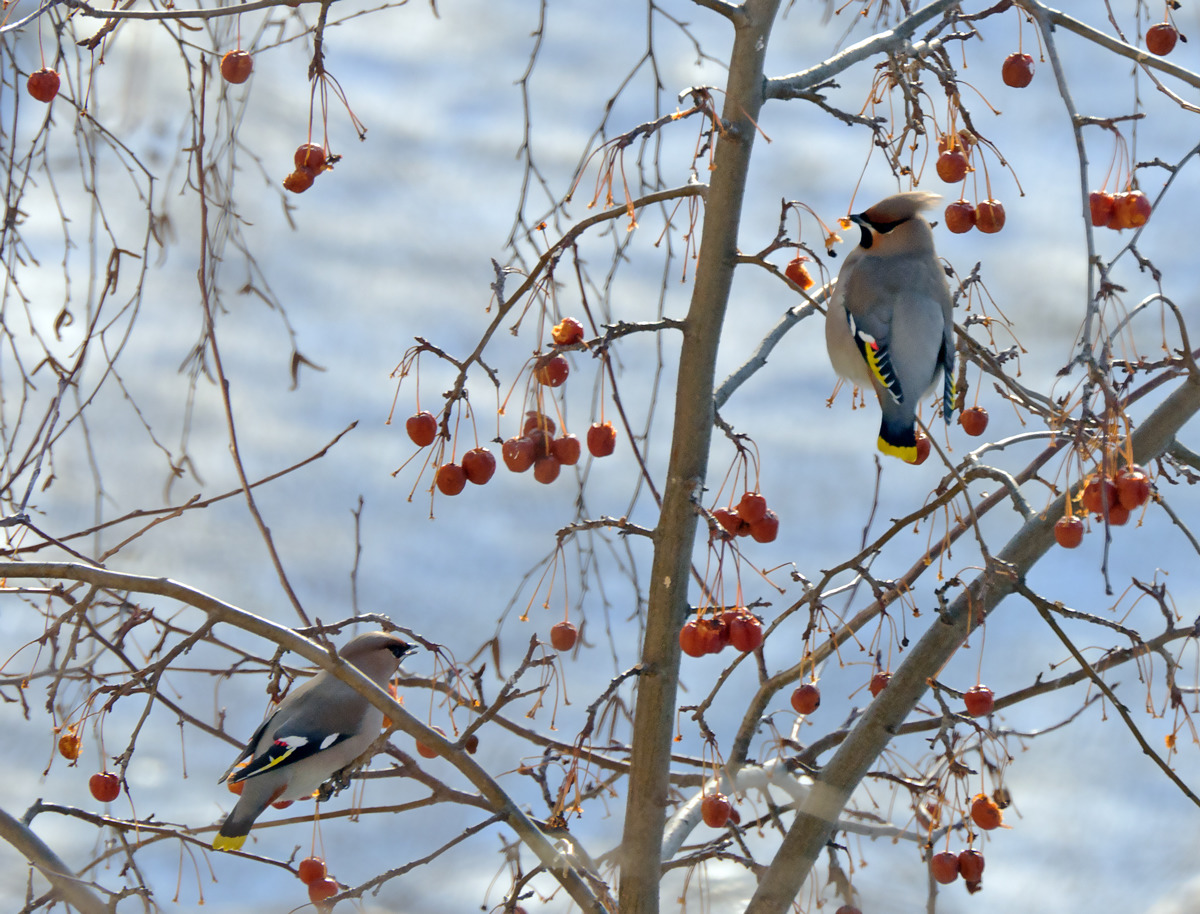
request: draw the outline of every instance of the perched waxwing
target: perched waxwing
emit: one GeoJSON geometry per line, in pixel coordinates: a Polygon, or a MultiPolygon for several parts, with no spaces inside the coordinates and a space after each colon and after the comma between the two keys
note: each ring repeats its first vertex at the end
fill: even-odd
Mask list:
{"type": "MultiPolygon", "coordinates": [[[[219,782],[229,781],[244,785],[241,794],[213,842],[214,850],[237,850],[242,846],[255,820],[274,802],[308,798],[325,782],[355,761],[381,733],[384,715],[366,699],[339,679],[324,671],[291,692],[252,736],[247,746],[219,782]],[[248,765],[238,767],[248,757],[248,765]]],[[[338,655],[384,689],[404,657],[416,648],[396,635],[379,631],[355,636],[338,655]]]]}
{"type": "Polygon", "coordinates": [[[935,252],[931,227],[919,213],[939,202],[938,194],[910,191],[891,196],[849,219],[860,227],[861,239],[841,268],[826,319],[826,344],[836,372],[862,388],[873,387],[880,403],[882,414],[878,450],[911,462],[916,460],[915,416],[918,403],[932,387],[940,370],[944,378],[943,411],[947,423],[954,408],[954,343],[951,299],[946,278],[935,252]]]}

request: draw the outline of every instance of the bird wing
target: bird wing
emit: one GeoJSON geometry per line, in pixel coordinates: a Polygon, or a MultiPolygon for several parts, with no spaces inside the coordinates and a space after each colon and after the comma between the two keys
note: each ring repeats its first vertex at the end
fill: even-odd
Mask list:
{"type": "Polygon", "coordinates": [[[332,748],[353,736],[353,733],[326,733],[314,732],[304,733],[293,730],[286,732],[277,732],[269,746],[253,758],[250,763],[230,776],[229,780],[234,783],[239,782],[271,770],[275,770],[292,765],[332,748]]]}
{"type": "Polygon", "coordinates": [[[886,342],[877,339],[859,326],[852,315],[847,313],[851,335],[874,380],[888,392],[894,402],[899,403],[903,401],[903,389],[892,365],[889,347],[886,342]]]}

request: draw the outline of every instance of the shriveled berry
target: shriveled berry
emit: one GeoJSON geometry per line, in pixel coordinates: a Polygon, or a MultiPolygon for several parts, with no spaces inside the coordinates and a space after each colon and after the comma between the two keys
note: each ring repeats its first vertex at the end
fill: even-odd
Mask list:
{"type": "Polygon", "coordinates": [[[973,800],[971,806],[971,817],[974,823],[982,830],[992,830],[1002,825],[1002,815],[999,807],[992,798],[980,792],[973,800]]]}
{"type": "Polygon", "coordinates": [[[785,276],[805,291],[809,289],[816,283],[804,265],[806,258],[798,256],[789,262],[785,269],[785,276]]]}
{"type": "Polygon", "coordinates": [[[910,462],[914,465],[918,465],[922,464],[927,460],[931,453],[932,447],[929,437],[919,430],[916,434],[916,457],[910,462]]]}
{"type": "Polygon", "coordinates": [[[1122,228],[1138,228],[1146,224],[1152,212],[1152,206],[1147,196],[1139,190],[1132,190],[1118,196],[1115,204],[1117,209],[1116,218],[1122,228]]]}
{"type": "Polygon", "coordinates": [[[872,696],[875,697],[886,688],[890,681],[891,676],[890,672],[878,671],[873,675],[869,685],[869,690],[872,696]]]}
{"type": "Polygon", "coordinates": [[[308,167],[298,167],[284,178],[283,183],[284,190],[298,194],[306,191],[313,185],[316,175],[316,171],[308,167]]]}
{"type": "Polygon", "coordinates": [[[574,345],[582,342],[584,335],[584,328],[581,322],[571,317],[566,317],[552,328],[551,335],[555,344],[562,346],[574,345]]]}
{"type": "Polygon", "coordinates": [[[1107,507],[1109,509],[1118,504],[1119,493],[1115,483],[1110,479],[1103,477],[1093,477],[1085,485],[1081,495],[1080,502],[1085,511],[1098,515],[1102,515],[1107,507]]]}
{"type": "Polygon", "coordinates": [[[78,759],[81,749],[81,738],[73,726],[67,730],[58,740],[58,750],[60,755],[71,761],[78,759]]]}
{"type": "Polygon", "coordinates": [[[713,516],[726,531],[735,536],[749,535],[749,526],[737,513],[734,509],[726,507],[718,507],[713,510],[713,516]]]}

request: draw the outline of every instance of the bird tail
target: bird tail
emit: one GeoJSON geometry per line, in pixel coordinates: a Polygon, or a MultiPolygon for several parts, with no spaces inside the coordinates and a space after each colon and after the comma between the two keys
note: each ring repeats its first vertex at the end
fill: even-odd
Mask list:
{"type": "Polygon", "coordinates": [[[880,452],[896,457],[910,463],[916,462],[917,456],[915,424],[911,417],[898,416],[885,411],[882,420],[877,444],[880,452]]]}

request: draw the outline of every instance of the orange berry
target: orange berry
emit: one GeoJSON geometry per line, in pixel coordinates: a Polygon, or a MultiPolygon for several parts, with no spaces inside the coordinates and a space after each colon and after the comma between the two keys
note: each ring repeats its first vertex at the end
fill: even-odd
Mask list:
{"type": "Polygon", "coordinates": [[[249,77],[253,69],[253,58],[247,51],[239,49],[225,53],[221,60],[220,70],[223,77],[226,81],[235,84],[244,83],[249,77]]]}

